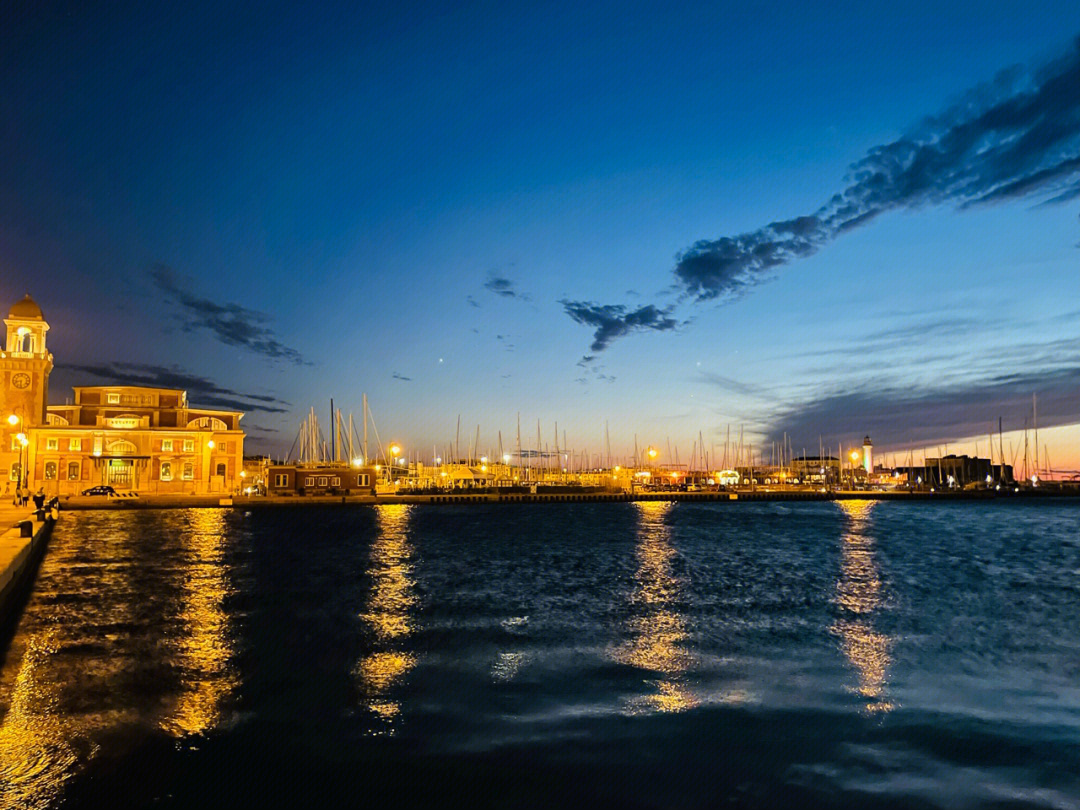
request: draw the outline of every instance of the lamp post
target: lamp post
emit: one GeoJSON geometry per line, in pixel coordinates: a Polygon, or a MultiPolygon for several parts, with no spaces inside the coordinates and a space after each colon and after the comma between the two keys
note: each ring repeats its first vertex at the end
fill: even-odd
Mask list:
{"type": "Polygon", "coordinates": [[[19,452],[19,478],[17,482],[17,486],[20,490],[28,481],[25,466],[25,458],[26,448],[29,442],[25,432],[23,417],[17,413],[13,413],[6,418],[10,426],[19,428],[16,438],[20,445],[19,452]]]}
{"type": "Polygon", "coordinates": [[[852,463],[851,472],[851,486],[854,491],[855,488],[855,473],[856,465],[860,457],[858,450],[851,450],[850,457],[852,463]]]}
{"type": "Polygon", "coordinates": [[[390,444],[389,451],[390,458],[388,461],[388,483],[392,483],[394,474],[394,466],[403,449],[395,442],[390,444]]]}

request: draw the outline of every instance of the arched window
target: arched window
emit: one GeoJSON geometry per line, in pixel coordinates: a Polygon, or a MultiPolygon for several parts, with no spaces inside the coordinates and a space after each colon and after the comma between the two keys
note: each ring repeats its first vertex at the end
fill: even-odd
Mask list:
{"type": "Polygon", "coordinates": [[[107,454],[112,456],[127,455],[132,455],[137,453],[137,446],[131,442],[123,440],[118,440],[109,444],[107,450],[107,454]]]}
{"type": "Polygon", "coordinates": [[[224,421],[214,417],[201,417],[190,421],[187,425],[187,429],[208,429],[218,431],[225,431],[230,429],[224,421]]]}
{"type": "Polygon", "coordinates": [[[46,419],[46,424],[56,426],[67,426],[71,423],[65,418],[55,414],[47,414],[46,419]]]}
{"type": "Polygon", "coordinates": [[[45,480],[55,480],[57,476],[57,463],[54,461],[45,462],[44,473],[45,480]]]}
{"type": "Polygon", "coordinates": [[[168,481],[172,480],[172,466],[171,462],[163,461],[160,468],[160,479],[163,481],[168,481]]]}
{"type": "Polygon", "coordinates": [[[80,465],[78,461],[68,463],[68,474],[67,476],[69,480],[78,480],[80,477],[80,465]]]}

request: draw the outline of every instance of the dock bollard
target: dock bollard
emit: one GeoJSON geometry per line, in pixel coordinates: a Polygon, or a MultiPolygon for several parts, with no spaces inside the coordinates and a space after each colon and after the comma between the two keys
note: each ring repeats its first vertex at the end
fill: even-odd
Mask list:
{"type": "Polygon", "coordinates": [[[25,538],[33,536],[33,524],[29,521],[23,521],[19,523],[20,531],[20,537],[25,538]]]}

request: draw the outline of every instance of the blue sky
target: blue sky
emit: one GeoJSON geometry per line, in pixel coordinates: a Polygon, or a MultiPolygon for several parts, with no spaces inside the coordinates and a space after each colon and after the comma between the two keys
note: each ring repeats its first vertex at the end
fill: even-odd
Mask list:
{"type": "Polygon", "coordinates": [[[250,450],[287,451],[309,406],[325,414],[329,399],[358,415],[366,391],[381,435],[426,453],[452,439],[459,413],[470,437],[479,423],[484,447],[510,440],[519,411],[529,437],[540,419],[548,443],[556,420],[573,448],[601,451],[606,421],[616,453],[671,437],[684,459],[700,430],[709,446],[740,425],[762,446],[788,432],[797,448],[860,440],[869,431],[882,448],[935,447],[986,432],[1000,415],[1007,429],[1022,429],[1034,393],[1055,460],[1080,468],[1078,198],[1064,199],[1079,181],[1080,100],[1060,96],[1022,131],[992,131],[960,159],[933,163],[914,192],[907,171],[871,203],[852,168],[878,146],[943,143],[982,110],[997,109],[1072,76],[1080,16],[1068,3],[979,4],[750,4],[418,4],[291,6],[212,4],[203,6],[44,4],[9,14],[0,62],[0,295],[34,294],[47,315],[56,362],[52,398],[62,402],[69,386],[116,378],[187,386],[194,401],[243,406],[250,450]],[[725,238],[778,242],[768,225],[817,215],[817,229],[769,268],[750,267],[725,238]],[[852,189],[869,218],[842,231],[826,224],[831,197],[852,189]],[[1024,148],[988,168],[982,156],[1015,142],[1024,148]],[[640,326],[598,341],[597,324],[640,326]],[[971,203],[1018,180],[1022,187],[989,202],[971,203]],[[680,262],[701,241],[700,262],[680,262]]]}

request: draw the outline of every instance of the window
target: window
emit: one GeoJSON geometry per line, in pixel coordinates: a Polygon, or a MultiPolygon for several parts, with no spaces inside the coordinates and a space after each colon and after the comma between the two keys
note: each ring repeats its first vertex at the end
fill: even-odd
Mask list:
{"type": "Polygon", "coordinates": [[[226,464],[222,463],[219,463],[216,468],[216,475],[222,477],[226,477],[226,464]]]}
{"type": "Polygon", "coordinates": [[[52,438],[46,438],[46,451],[57,451],[59,447],[59,439],[54,437],[52,438]]]}
{"type": "Polygon", "coordinates": [[[80,476],[80,466],[79,462],[68,462],[67,473],[68,480],[79,480],[80,476]]]}
{"type": "Polygon", "coordinates": [[[305,486],[309,487],[314,486],[315,482],[315,478],[311,476],[307,476],[305,479],[305,486]]]}
{"type": "Polygon", "coordinates": [[[365,487],[369,486],[369,474],[357,474],[357,487],[365,487]]]}
{"type": "Polygon", "coordinates": [[[44,473],[45,480],[55,480],[57,476],[57,463],[54,461],[45,462],[44,473]]]}
{"type": "Polygon", "coordinates": [[[69,450],[74,451],[81,451],[81,438],[73,438],[69,440],[69,450]]]}
{"type": "Polygon", "coordinates": [[[163,452],[171,452],[173,449],[173,439],[163,439],[162,442],[162,448],[161,448],[163,452]]]}
{"type": "Polygon", "coordinates": [[[184,440],[183,445],[183,452],[188,453],[194,452],[194,440],[184,440]]]}
{"type": "Polygon", "coordinates": [[[194,465],[190,462],[186,462],[183,467],[183,480],[193,480],[194,476],[194,465]]]}
{"type": "Polygon", "coordinates": [[[328,476],[320,476],[318,480],[318,485],[321,487],[326,487],[328,484],[328,476]]]}
{"type": "Polygon", "coordinates": [[[331,480],[331,486],[336,487],[340,486],[340,478],[335,476],[331,480]]]}
{"type": "Polygon", "coordinates": [[[107,393],[107,404],[120,404],[120,393],[107,393]]]}
{"type": "Polygon", "coordinates": [[[11,450],[16,451],[21,451],[21,444],[18,439],[16,434],[11,437],[11,450]]]}
{"type": "Polygon", "coordinates": [[[160,480],[165,481],[172,481],[172,466],[171,462],[163,461],[160,468],[160,480]]]}
{"type": "Polygon", "coordinates": [[[19,462],[15,462],[12,466],[10,472],[10,481],[21,481],[21,471],[19,462]]]}
{"type": "Polygon", "coordinates": [[[274,487],[288,487],[288,474],[275,474],[274,479],[274,487]]]}

